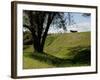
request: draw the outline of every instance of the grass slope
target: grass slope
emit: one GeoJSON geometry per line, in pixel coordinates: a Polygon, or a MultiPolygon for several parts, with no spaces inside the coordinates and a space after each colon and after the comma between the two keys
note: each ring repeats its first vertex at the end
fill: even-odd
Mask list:
{"type": "MultiPolygon", "coordinates": [[[[58,34],[58,38],[57,36],[56,39],[52,42],[53,43],[48,46],[45,46],[45,52],[47,52],[49,54],[59,57],[63,58],[66,57],[64,58],[68,57],[66,56],[68,52],[69,54],[69,48],[71,48],[79,46],[84,46],[82,47],[87,46],[91,45],[90,44],[90,33],[88,32],[82,32],[80,33],[72,33],[58,34]]],[[[53,34],[52,36],[54,36],[53,34]]]]}
{"type": "MultiPolygon", "coordinates": [[[[50,55],[63,59],[73,59],[76,54],[80,52],[80,50],[85,53],[84,50],[88,48],[86,47],[89,47],[91,42],[90,41],[90,32],[79,32],[81,33],[77,32],[79,33],[69,33],[59,34],[55,34],[51,35],[53,34],[48,35],[48,36],[45,43],[44,52],[50,55]]],[[[42,68],[57,67],[54,65],[50,64],[43,61],[38,60],[33,57],[32,54],[33,54],[32,52],[34,51],[32,45],[31,45],[26,49],[24,51],[24,55],[23,59],[24,63],[23,61],[24,65],[23,68],[27,69],[34,68],[42,68]]],[[[80,66],[89,65],[86,63],[87,64],[83,63],[85,64],[82,63],[78,63],[74,64],[70,63],[69,64],[67,63],[63,65],[59,65],[63,67],[64,66],[80,66]]],[[[83,54],[82,58],[84,56],[83,54]]]]}

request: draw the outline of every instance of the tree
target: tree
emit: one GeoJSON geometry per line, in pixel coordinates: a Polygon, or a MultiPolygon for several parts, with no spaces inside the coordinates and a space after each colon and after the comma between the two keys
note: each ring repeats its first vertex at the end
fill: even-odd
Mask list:
{"type": "Polygon", "coordinates": [[[82,16],[87,17],[91,16],[91,14],[89,13],[83,13],[82,16]]]}
{"type": "MultiPolygon", "coordinates": [[[[35,51],[41,53],[43,52],[43,50],[45,42],[48,32],[48,31],[51,25],[52,26],[56,26],[58,28],[64,28],[62,29],[67,30],[66,28],[66,24],[69,23],[65,21],[67,21],[65,15],[65,13],[63,12],[54,12],[40,11],[28,11],[24,10],[23,13],[24,14],[23,17],[23,27],[27,28],[29,32],[30,30],[32,37],[32,41],[34,48],[35,51]]],[[[68,19],[70,20],[69,17],[68,19]]]]}

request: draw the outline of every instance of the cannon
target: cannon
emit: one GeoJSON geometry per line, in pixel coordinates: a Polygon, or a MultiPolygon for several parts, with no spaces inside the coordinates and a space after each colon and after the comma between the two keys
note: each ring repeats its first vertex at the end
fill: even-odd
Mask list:
{"type": "Polygon", "coordinates": [[[75,33],[79,31],[76,30],[70,30],[70,32],[75,33]]]}

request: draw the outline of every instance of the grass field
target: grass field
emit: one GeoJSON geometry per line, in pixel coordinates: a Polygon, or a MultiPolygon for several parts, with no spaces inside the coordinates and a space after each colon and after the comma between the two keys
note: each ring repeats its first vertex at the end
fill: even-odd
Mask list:
{"type": "Polygon", "coordinates": [[[48,36],[45,43],[44,52],[47,53],[42,55],[38,53],[34,53],[33,54],[34,50],[32,45],[28,45],[28,48],[24,49],[23,56],[23,68],[25,69],[40,68],[44,68],[61,67],[67,67],[84,66],[89,66],[91,61],[90,62],[90,57],[91,53],[90,46],[91,41],[90,38],[90,32],[79,32],[75,33],[70,33],[56,34],[52,34],[48,35],[48,36]],[[35,54],[39,54],[35,56],[32,55],[35,54]]]}

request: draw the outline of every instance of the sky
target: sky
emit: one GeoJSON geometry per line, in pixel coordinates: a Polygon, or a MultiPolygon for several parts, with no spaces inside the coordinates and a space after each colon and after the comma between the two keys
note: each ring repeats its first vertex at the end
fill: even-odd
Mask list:
{"type": "MultiPolygon", "coordinates": [[[[87,17],[82,16],[83,13],[79,13],[73,12],[71,14],[72,18],[76,24],[74,25],[67,26],[67,32],[70,32],[70,30],[77,30],[79,32],[86,32],[91,30],[91,15],[87,17]]],[[[55,29],[54,27],[50,27],[49,32],[49,33],[53,33],[64,32],[64,30],[62,29],[55,29]]],[[[67,14],[66,12],[65,15],[67,14]]]]}

